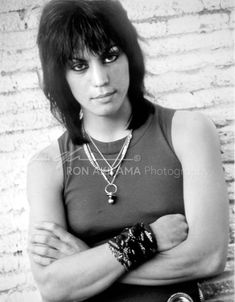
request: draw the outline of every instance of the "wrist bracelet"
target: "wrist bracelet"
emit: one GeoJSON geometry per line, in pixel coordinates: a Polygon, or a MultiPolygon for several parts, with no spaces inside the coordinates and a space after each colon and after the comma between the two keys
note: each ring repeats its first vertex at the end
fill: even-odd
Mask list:
{"type": "Polygon", "coordinates": [[[130,228],[125,228],[120,235],[116,236],[110,240],[109,240],[108,244],[111,251],[116,259],[124,266],[127,271],[136,267],[142,263],[149,259],[155,255],[157,251],[157,243],[154,235],[149,225],[142,223],[138,223],[130,228]]]}

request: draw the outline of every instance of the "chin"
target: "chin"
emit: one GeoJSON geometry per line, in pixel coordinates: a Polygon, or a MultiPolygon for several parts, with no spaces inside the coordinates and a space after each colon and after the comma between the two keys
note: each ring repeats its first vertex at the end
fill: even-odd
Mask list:
{"type": "Polygon", "coordinates": [[[106,104],[102,106],[101,105],[99,109],[98,107],[96,111],[95,109],[94,115],[95,114],[99,116],[112,116],[118,113],[119,113],[121,106],[117,106],[117,103],[115,106],[112,104],[106,104]]]}

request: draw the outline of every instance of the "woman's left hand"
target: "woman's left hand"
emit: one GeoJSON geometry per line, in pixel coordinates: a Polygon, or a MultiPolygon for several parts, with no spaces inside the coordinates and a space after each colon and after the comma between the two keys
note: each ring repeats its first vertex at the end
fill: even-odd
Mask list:
{"type": "Polygon", "coordinates": [[[34,225],[31,234],[28,246],[28,250],[32,255],[33,260],[38,264],[46,266],[57,260],[83,251],[88,249],[89,247],[85,242],[79,239],[65,230],[64,228],[57,224],[49,222],[42,222],[39,224],[34,225]]]}

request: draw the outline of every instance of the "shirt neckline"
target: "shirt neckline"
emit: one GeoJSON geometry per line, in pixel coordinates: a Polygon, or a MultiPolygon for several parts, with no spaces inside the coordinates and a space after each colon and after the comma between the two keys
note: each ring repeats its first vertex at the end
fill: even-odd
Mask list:
{"type": "MultiPolygon", "coordinates": [[[[118,154],[122,147],[127,136],[126,137],[110,142],[103,142],[96,139],[92,137],[93,140],[100,151],[103,155],[105,155],[118,154]]],[[[154,114],[150,114],[150,115],[145,123],[137,129],[135,129],[132,133],[132,138],[130,143],[129,148],[132,148],[139,140],[144,134],[150,125],[154,114]]],[[[92,143],[89,144],[89,145],[92,151],[93,152],[97,154],[98,152],[92,143]]],[[[89,140],[88,136],[86,134],[86,138],[89,140]]]]}

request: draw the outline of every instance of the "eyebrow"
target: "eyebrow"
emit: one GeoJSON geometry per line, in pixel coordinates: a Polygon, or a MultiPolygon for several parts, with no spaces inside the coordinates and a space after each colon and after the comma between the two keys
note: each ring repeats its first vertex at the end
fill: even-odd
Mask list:
{"type": "Polygon", "coordinates": [[[72,57],[70,61],[71,61],[75,62],[73,61],[77,62],[75,61],[86,62],[87,60],[87,59],[79,57],[72,57]]]}
{"type": "MultiPolygon", "coordinates": [[[[90,59],[84,57],[84,52],[78,52],[74,54],[70,60],[70,61],[75,62],[79,61],[82,62],[86,62],[90,59]]],[[[109,52],[116,52],[116,50],[114,51],[112,49],[113,47],[117,47],[117,51],[120,52],[121,50],[119,46],[113,43],[108,46],[107,47],[101,54],[97,54],[97,56],[102,57],[109,53],[109,52]]]]}

